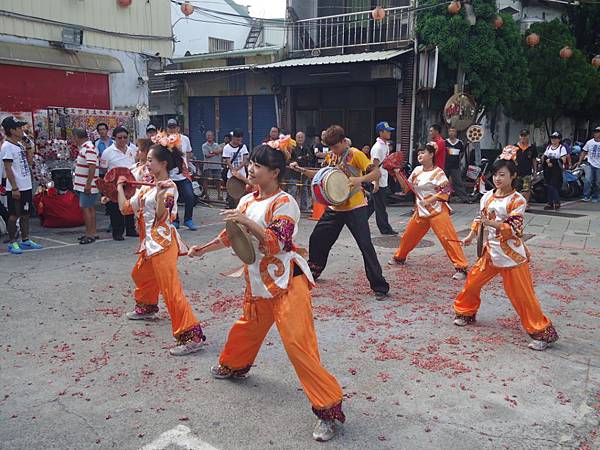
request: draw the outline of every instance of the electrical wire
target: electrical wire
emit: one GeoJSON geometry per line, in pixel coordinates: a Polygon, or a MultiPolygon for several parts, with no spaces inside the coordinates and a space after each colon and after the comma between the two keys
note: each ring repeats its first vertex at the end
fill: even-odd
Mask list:
{"type": "Polygon", "coordinates": [[[126,33],[107,30],[83,25],[76,25],[69,23],[33,16],[18,13],[5,10],[0,10],[0,16],[4,16],[23,20],[27,21],[66,27],[75,27],[84,31],[107,34],[120,37],[124,37],[147,40],[161,40],[173,41],[173,36],[164,36],[146,35],[126,33]]]}

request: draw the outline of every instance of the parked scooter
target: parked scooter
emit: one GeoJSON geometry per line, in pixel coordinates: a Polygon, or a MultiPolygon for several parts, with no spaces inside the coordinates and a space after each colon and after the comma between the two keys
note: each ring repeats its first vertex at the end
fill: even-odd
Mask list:
{"type": "Polygon", "coordinates": [[[469,195],[469,203],[477,203],[488,190],[494,189],[491,173],[492,162],[486,158],[482,158],[479,166],[469,166],[467,172],[467,177],[476,180],[472,191],[469,195]]]}

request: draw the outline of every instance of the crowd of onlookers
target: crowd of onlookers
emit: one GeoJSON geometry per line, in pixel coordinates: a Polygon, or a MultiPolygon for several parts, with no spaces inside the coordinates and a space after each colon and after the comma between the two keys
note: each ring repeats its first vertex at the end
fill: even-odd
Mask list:
{"type": "MultiPolygon", "coordinates": [[[[115,167],[128,167],[140,182],[145,174],[143,169],[153,138],[159,131],[154,124],[147,125],[146,136],[133,143],[129,131],[120,126],[110,130],[107,124],[101,123],[96,126],[98,137],[93,143],[85,129],[72,129],[72,139],[78,149],[73,178],[73,189],[78,194],[86,229],[85,234],[78,239],[81,244],[89,244],[98,239],[96,228],[96,208],[99,203],[103,203],[110,218],[110,231],[114,240],[123,240],[125,236],[138,237],[133,217],[122,214],[117,204],[101,197],[95,180],[115,167]]],[[[240,129],[233,129],[219,144],[213,131],[206,131],[200,157],[194,158],[189,138],[181,133],[177,120],[171,118],[167,123],[166,133],[181,135],[181,152],[185,155],[185,170],[174,169],[170,175],[184,204],[183,224],[190,230],[197,230],[192,217],[198,199],[194,187],[192,175],[197,175],[196,179],[201,185],[200,201],[209,201],[211,190],[216,192],[216,200],[225,200],[228,208],[235,207],[239,198],[232,197],[226,187],[232,177],[246,185],[250,151],[244,143],[244,132],[240,129]]],[[[566,169],[581,166],[585,175],[582,201],[598,202],[600,190],[600,127],[595,127],[592,138],[585,143],[572,143],[556,131],[551,134],[549,143],[540,154],[529,139],[529,130],[523,129],[519,134],[519,140],[514,145],[518,173],[517,188],[530,201],[532,181],[536,174],[542,172],[547,195],[546,210],[560,209],[560,190],[566,169]]],[[[10,252],[15,254],[42,247],[29,238],[29,219],[33,206],[32,161],[33,143],[23,131],[24,123],[8,116],[2,121],[0,178],[6,195],[6,205],[0,201],[0,215],[6,224],[10,252]]],[[[466,145],[458,137],[457,128],[448,128],[446,137],[442,136],[442,128],[434,123],[429,130],[429,141],[436,144],[435,164],[444,170],[451,184],[453,200],[466,202],[471,200],[465,186],[464,175],[466,145]]],[[[298,131],[293,137],[296,142],[289,161],[308,168],[321,167],[329,151],[321,136],[307,137],[303,131],[298,131]]],[[[364,187],[368,191],[371,213],[376,212],[378,229],[384,234],[396,234],[388,222],[385,207],[393,180],[381,166],[381,180],[364,187]]],[[[372,146],[367,145],[360,148],[375,164],[380,165],[389,153],[393,152],[391,134],[395,130],[384,121],[374,127],[377,137],[372,146]]],[[[310,180],[294,170],[288,170],[282,186],[297,199],[301,211],[310,212],[312,205],[310,180]]],[[[263,141],[277,140],[284,132],[274,125],[263,141]]],[[[175,226],[180,227],[180,217],[176,216],[175,226]]]]}

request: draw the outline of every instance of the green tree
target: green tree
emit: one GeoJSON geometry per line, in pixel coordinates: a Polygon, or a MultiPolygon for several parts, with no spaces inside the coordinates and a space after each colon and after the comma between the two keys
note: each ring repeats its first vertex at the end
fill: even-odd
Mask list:
{"type": "Polygon", "coordinates": [[[531,91],[508,106],[509,115],[520,120],[538,125],[544,124],[549,134],[553,128],[558,117],[567,117],[584,118],[595,110],[597,115],[600,108],[600,73],[591,65],[587,56],[580,50],[575,47],[575,38],[567,25],[556,19],[550,22],[537,23],[531,26],[530,32],[540,35],[540,44],[528,49],[526,43],[522,44],[528,60],[527,74],[531,82],[531,91]],[[573,50],[573,55],[567,59],[560,58],[560,49],[569,45],[573,50]]]}
{"type": "MultiPolygon", "coordinates": [[[[497,30],[493,24],[497,14],[495,0],[475,0],[473,4],[477,22],[473,27],[469,25],[462,12],[454,16],[448,13],[446,4],[421,12],[418,17],[417,28],[419,42],[424,46],[434,45],[439,47],[440,55],[440,75],[448,75],[453,73],[454,77],[444,76],[437,90],[438,97],[445,99],[452,91],[452,87],[455,83],[457,69],[461,66],[466,76],[466,90],[472,94],[478,103],[480,110],[495,113],[501,107],[507,107],[517,101],[523,95],[529,95],[530,85],[527,75],[527,63],[518,26],[510,15],[502,14],[504,25],[497,30]]],[[[432,5],[438,2],[432,1],[432,5]]]]}

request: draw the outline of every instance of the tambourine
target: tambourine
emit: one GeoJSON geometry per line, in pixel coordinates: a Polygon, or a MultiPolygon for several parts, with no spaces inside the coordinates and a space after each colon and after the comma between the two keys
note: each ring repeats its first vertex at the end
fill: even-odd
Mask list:
{"type": "Polygon", "coordinates": [[[129,199],[136,193],[136,186],[155,186],[155,183],[141,182],[136,180],[129,168],[123,167],[117,167],[108,171],[103,179],[99,178],[96,180],[96,184],[102,195],[108,198],[111,202],[118,203],[118,195],[117,186],[119,179],[124,178],[126,179],[124,186],[125,197],[129,199]]]}
{"type": "Polygon", "coordinates": [[[228,239],[235,254],[246,264],[253,264],[256,259],[256,255],[254,247],[247,232],[245,231],[243,227],[236,222],[230,221],[226,221],[225,228],[228,239]]]}

